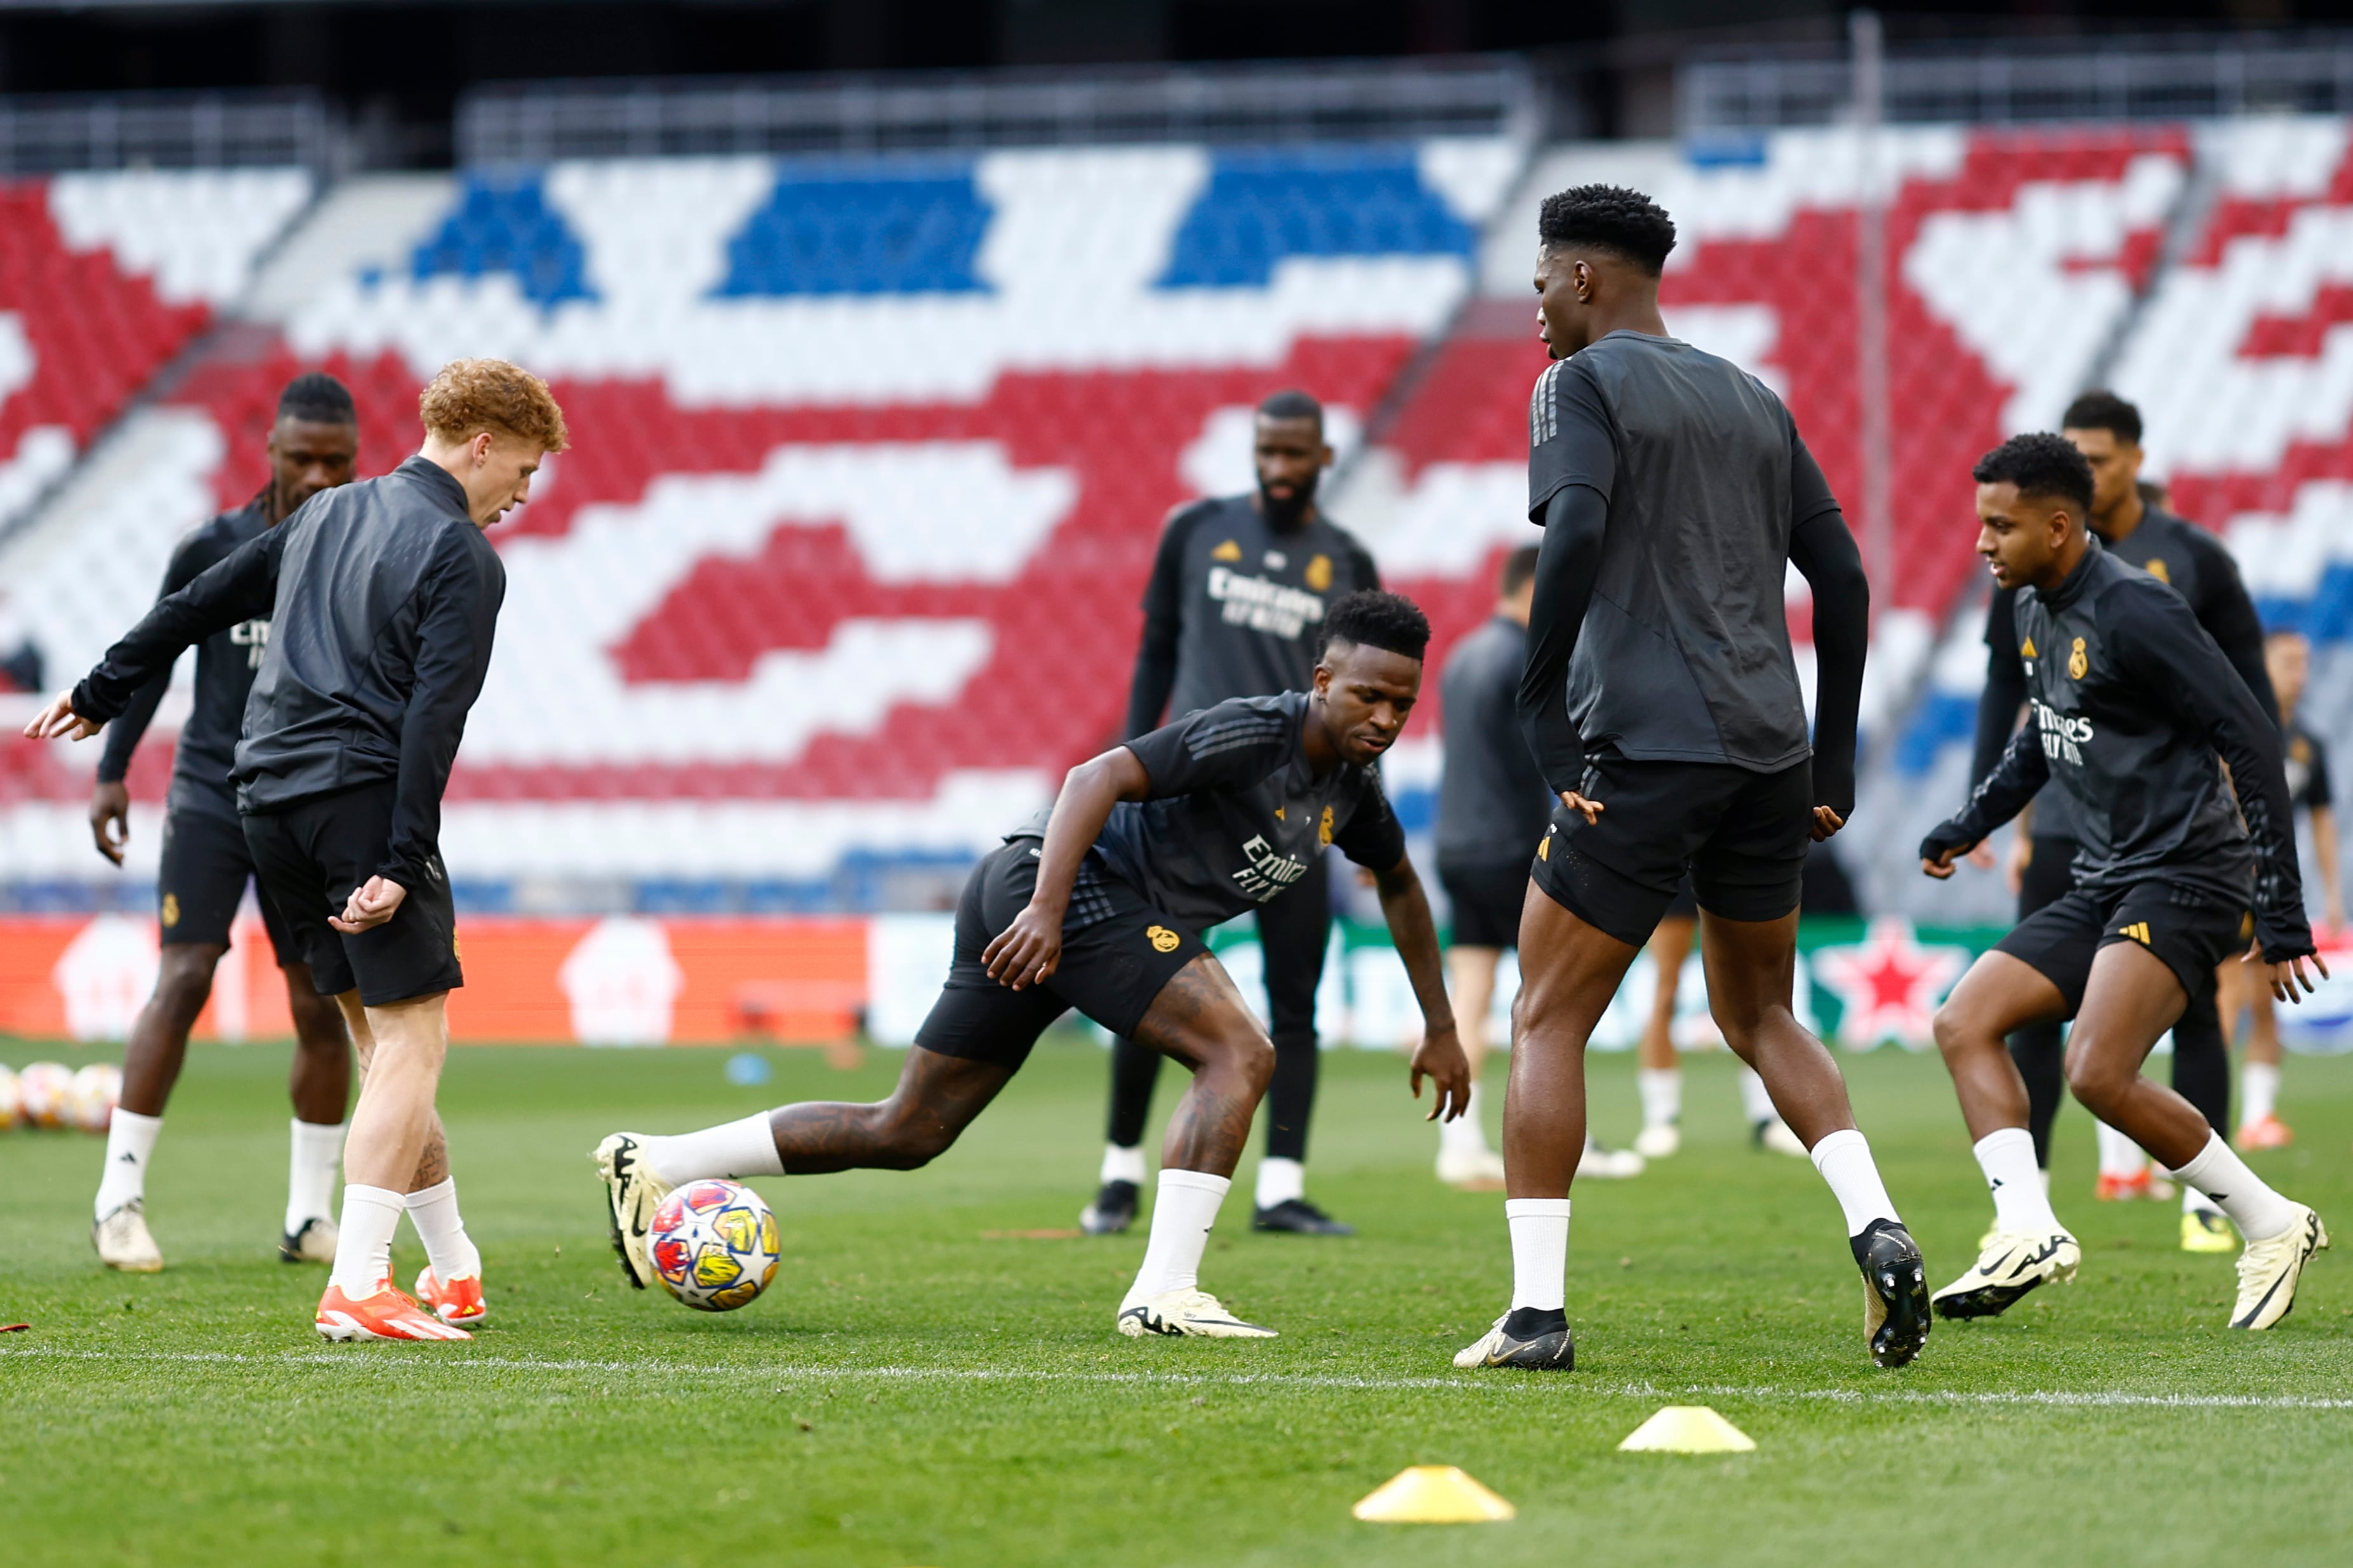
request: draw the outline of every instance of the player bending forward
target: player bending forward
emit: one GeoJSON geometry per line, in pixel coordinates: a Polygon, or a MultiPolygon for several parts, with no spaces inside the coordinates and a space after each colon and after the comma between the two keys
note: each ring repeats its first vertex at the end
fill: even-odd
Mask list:
{"type": "Polygon", "coordinates": [[[2293,1002],[2314,947],[2303,904],[2279,734],[2245,683],[2178,593],[2110,553],[2085,531],[2094,479],[2084,458],[2059,435],[2015,436],[1977,464],[1979,550],[2001,588],[2019,587],[2014,619],[2031,713],[1964,811],[1923,840],[1923,870],[1936,879],[2053,781],[2072,797],[2079,842],[2073,889],[2031,916],[1972,966],[1938,1012],[1935,1030],[1997,1210],[1996,1231],[1972,1268],[1934,1296],[1936,1312],[1954,1319],[1993,1316],[2045,1282],[2073,1278],[2081,1251],[2056,1217],[2036,1168],[2026,1087],[2002,1040],[2026,1025],[2073,1018],[2063,1067],[2075,1098],[2220,1205],[2245,1238],[2232,1328],[2268,1329],[2291,1310],[2303,1266],[2328,1239],[2317,1215],[2261,1182],[2187,1100],[2140,1074],[2154,1044],[2248,935],[2247,908],[2271,992],[2293,1002]]]}
{"type": "Polygon", "coordinates": [[[1733,1051],[1756,1069],[1839,1202],[1865,1288],[1865,1341],[1879,1365],[1908,1363],[1925,1344],[1929,1319],[1922,1261],[1881,1181],[1832,1058],[1793,1017],[1791,989],[1802,875],[1810,843],[1837,832],[1852,808],[1854,746],[1869,596],[1857,550],[1827,484],[1778,398],[1749,374],[1667,335],[1657,291],[1675,231],[1668,215],[1638,192],[1591,184],[1552,195],[1541,207],[1536,289],[1550,365],[1531,397],[1530,519],[1544,525],[1520,708],[1541,771],[1561,804],[1535,858],[1518,937],[1522,970],[1504,1135],[1514,1285],[1509,1310],[1455,1364],[1567,1369],[1574,1359],[1564,1300],[1569,1197],[1586,1136],[1585,1049],[1589,1035],[1689,869],[1695,889],[1711,1010],[1733,1051]],[[1788,634],[1783,584],[1791,563],[1810,582],[1820,674],[1812,746],[1788,634]]]}
{"type": "Polygon", "coordinates": [[[1314,874],[1330,845],[1375,873],[1385,914],[1426,1021],[1409,1081],[1435,1080],[1434,1117],[1462,1113],[1470,1079],[1444,990],[1432,916],[1373,766],[1399,733],[1417,699],[1430,626],[1409,600],[1368,589],[1333,603],[1312,691],[1223,700],[1073,768],[1054,805],[978,863],[960,898],[950,973],[889,1099],[877,1104],[801,1103],[679,1137],[614,1133],[593,1154],[607,1190],[614,1244],[632,1286],[652,1280],[646,1240],[652,1211],[673,1186],[697,1179],[920,1167],[944,1152],[1017,1073],[1042,1031],[1070,1007],[1182,1063],[1195,1075],[1166,1133],[1146,1257],[1115,1318],[1122,1333],[1263,1338],[1276,1331],[1238,1319],[1197,1284],[1200,1260],[1274,1064],[1272,1044],[1198,932],[1261,904],[1314,874]]]}
{"type": "Polygon", "coordinates": [[[477,359],[447,364],[419,399],[426,445],[389,475],[326,491],[160,603],[79,687],[49,706],[26,731],[43,738],[92,735],[193,641],[255,616],[269,617],[272,636],[247,707],[235,767],[245,836],[261,880],[322,994],[336,996],[364,1074],[344,1150],[346,1184],[332,1272],[313,1320],[324,1338],[450,1341],[486,1314],[479,1254],[458,1222],[454,1201],[418,1220],[430,1264],[417,1283],[430,1313],[390,1283],[390,1246],[404,1209],[448,1178],[431,1153],[445,1145],[434,1101],[447,1043],[446,994],[462,984],[450,888],[438,845],[441,797],[470,706],[481,689],[504,586],[503,565],[481,531],[523,500],[543,456],[565,447],[564,418],[543,382],[504,361],[477,359]]]}

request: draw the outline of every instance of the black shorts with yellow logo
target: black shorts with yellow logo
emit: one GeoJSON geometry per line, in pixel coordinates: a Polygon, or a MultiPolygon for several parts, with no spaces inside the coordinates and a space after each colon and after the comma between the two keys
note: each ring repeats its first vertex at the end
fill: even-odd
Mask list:
{"type": "Polygon", "coordinates": [[[456,989],[463,984],[451,888],[437,855],[420,886],[406,888],[403,901],[388,921],[353,935],[337,931],[328,922],[383,864],[389,849],[395,786],[388,779],[300,802],[280,811],[245,816],[245,831],[265,896],[275,903],[322,995],[356,989],[364,1005],[379,1006],[456,989]]]}
{"type": "Polygon", "coordinates": [[[1995,947],[2040,972],[2062,992],[2071,1019],[2080,1007],[2094,960],[2099,950],[2118,942],[2137,942],[2167,963],[2192,998],[2213,988],[2217,965],[2246,948],[2253,930],[2249,914],[2241,903],[2222,900],[2206,889],[2158,880],[2141,881],[2120,892],[2076,888],[2039,910],[2013,928],[1995,947]]]}
{"type": "Polygon", "coordinates": [[[1117,1035],[1133,1036],[1168,980],[1208,950],[1198,935],[1150,903],[1141,892],[1108,874],[1089,877],[1065,921],[1060,965],[1043,984],[1016,992],[988,975],[982,955],[1028,903],[1036,887],[1040,843],[1035,838],[1010,841],[984,858],[969,876],[958,904],[952,965],[941,994],[915,1037],[915,1044],[940,1054],[1019,1068],[1046,1027],[1072,1007],[1117,1035]]]}
{"type": "MultiPolygon", "coordinates": [[[[160,935],[162,943],[227,946],[237,911],[255,868],[241,824],[229,802],[216,807],[184,803],[176,788],[165,818],[157,887],[160,935]]],[[[301,962],[301,956],[266,889],[258,889],[258,906],[279,965],[301,962]]]]}

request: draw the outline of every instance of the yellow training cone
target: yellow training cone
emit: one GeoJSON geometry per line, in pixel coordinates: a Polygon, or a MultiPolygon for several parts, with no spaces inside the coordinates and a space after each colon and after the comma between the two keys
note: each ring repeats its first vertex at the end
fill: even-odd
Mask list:
{"type": "Polygon", "coordinates": [[[1620,1443],[1618,1450],[1686,1453],[1690,1454],[1755,1451],[1755,1442],[1709,1406],[1667,1406],[1660,1410],[1620,1443]]]}
{"type": "Polygon", "coordinates": [[[1407,1468],[1355,1505],[1352,1512],[1356,1519],[1366,1521],[1448,1523],[1505,1521],[1515,1518],[1515,1508],[1454,1466],[1419,1466],[1407,1468]]]}

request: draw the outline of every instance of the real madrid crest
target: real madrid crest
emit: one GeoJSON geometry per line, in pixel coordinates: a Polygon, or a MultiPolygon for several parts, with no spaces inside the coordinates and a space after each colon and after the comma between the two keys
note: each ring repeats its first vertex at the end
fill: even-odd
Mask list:
{"type": "Polygon", "coordinates": [[[2088,670],[2088,659],[2084,637],[2077,637],[2073,639],[2067,668],[2071,679],[2082,680],[2088,670]]]}

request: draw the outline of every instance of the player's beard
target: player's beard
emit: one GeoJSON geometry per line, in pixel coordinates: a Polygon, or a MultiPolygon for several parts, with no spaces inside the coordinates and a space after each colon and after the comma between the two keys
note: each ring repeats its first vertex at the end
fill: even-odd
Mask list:
{"type": "Polygon", "coordinates": [[[1279,531],[1288,531],[1302,525],[1313,507],[1320,476],[1312,475],[1287,498],[1280,498],[1271,493],[1263,484],[1259,487],[1258,497],[1262,514],[1272,527],[1279,531]]]}

